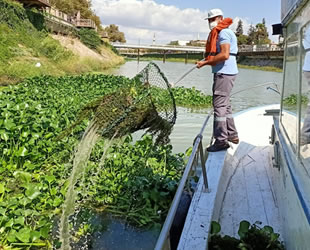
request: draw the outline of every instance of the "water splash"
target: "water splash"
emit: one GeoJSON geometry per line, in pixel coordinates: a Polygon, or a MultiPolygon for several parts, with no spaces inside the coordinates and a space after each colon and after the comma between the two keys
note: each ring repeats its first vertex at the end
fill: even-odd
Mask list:
{"type": "MultiPolygon", "coordinates": [[[[82,174],[84,174],[87,163],[93,149],[97,142],[100,137],[99,132],[100,126],[94,119],[89,125],[84,133],[83,137],[78,145],[74,155],[73,162],[73,167],[72,172],[70,177],[67,191],[64,204],[63,205],[63,212],[61,217],[60,226],[60,240],[62,244],[61,249],[64,250],[71,250],[70,241],[71,236],[70,233],[69,222],[69,218],[75,211],[75,199],[77,194],[74,188],[78,180],[82,174]]],[[[99,168],[103,166],[106,157],[106,153],[113,143],[114,139],[117,135],[119,131],[116,131],[112,138],[105,143],[102,156],[101,157],[99,165],[99,168]]],[[[86,177],[84,175],[83,179],[86,177]]]]}
{"type": "MultiPolygon", "coordinates": [[[[99,162],[99,170],[102,166],[103,167],[107,154],[107,150],[115,143],[115,137],[116,137],[118,133],[118,129],[114,134],[111,139],[106,142],[108,143],[105,143],[105,144],[102,155],[99,162]]],[[[124,142],[123,141],[122,139],[117,139],[120,141],[116,144],[119,145],[124,142]]]]}
{"type": "Polygon", "coordinates": [[[75,209],[75,204],[76,192],[74,188],[80,175],[84,172],[86,166],[92,150],[100,136],[97,132],[98,132],[99,127],[93,120],[86,130],[75,152],[74,156],[72,173],[71,174],[65,199],[63,206],[63,210],[60,223],[60,240],[62,244],[61,249],[64,250],[71,250],[70,243],[70,235],[69,220],[69,216],[73,214],[75,209]]]}

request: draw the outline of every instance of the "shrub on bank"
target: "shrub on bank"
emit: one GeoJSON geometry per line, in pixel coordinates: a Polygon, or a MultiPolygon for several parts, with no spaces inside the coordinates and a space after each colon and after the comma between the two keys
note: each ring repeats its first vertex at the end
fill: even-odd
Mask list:
{"type": "Polygon", "coordinates": [[[78,34],[81,41],[88,47],[95,50],[99,51],[99,47],[101,46],[101,39],[96,31],[92,29],[83,28],[79,30],[78,34]]]}

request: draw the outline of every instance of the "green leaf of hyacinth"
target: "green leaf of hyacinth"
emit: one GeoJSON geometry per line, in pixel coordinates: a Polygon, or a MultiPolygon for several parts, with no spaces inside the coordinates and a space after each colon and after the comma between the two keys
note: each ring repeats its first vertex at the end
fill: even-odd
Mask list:
{"type": "Polygon", "coordinates": [[[241,221],[240,224],[238,232],[238,234],[240,237],[240,239],[244,238],[246,233],[249,231],[250,223],[247,221],[241,221]]]}
{"type": "Polygon", "coordinates": [[[218,234],[221,230],[221,227],[219,223],[215,221],[212,221],[211,226],[211,234],[214,235],[218,234]]]}

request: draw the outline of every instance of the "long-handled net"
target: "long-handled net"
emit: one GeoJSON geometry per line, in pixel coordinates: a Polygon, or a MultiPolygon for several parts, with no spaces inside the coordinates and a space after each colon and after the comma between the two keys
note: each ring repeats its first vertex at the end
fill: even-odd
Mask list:
{"type": "Polygon", "coordinates": [[[155,136],[158,143],[165,143],[169,141],[169,137],[176,120],[176,107],[174,98],[169,84],[167,79],[155,63],[149,63],[140,73],[133,78],[131,84],[120,89],[113,93],[101,97],[85,106],[79,113],[77,121],[68,129],[62,135],[70,133],[74,127],[80,123],[86,118],[93,116],[96,125],[99,126],[99,132],[103,137],[111,139],[115,134],[119,137],[141,130],[146,130],[146,133],[150,133],[155,136]]]}

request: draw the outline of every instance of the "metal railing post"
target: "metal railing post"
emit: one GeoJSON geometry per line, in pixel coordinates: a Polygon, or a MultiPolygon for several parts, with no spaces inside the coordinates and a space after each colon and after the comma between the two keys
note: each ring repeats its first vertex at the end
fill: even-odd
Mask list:
{"type": "Polygon", "coordinates": [[[206,168],[205,164],[206,162],[204,155],[202,143],[202,141],[201,139],[199,146],[200,155],[202,168],[203,179],[204,181],[205,190],[206,192],[210,191],[208,189],[208,182],[206,168]]]}
{"type": "Polygon", "coordinates": [[[213,112],[213,110],[209,112],[200,132],[197,136],[194,141],[193,149],[186,166],[182,177],[179,184],[170,208],[158,239],[154,250],[162,250],[167,245],[167,241],[169,236],[170,229],[174,219],[184,188],[188,180],[189,174],[190,174],[194,164],[198,162],[199,154],[201,159],[203,176],[205,189],[208,190],[208,183],[206,170],[205,163],[206,161],[204,155],[202,143],[203,135],[202,135],[211,116],[213,112]]]}

